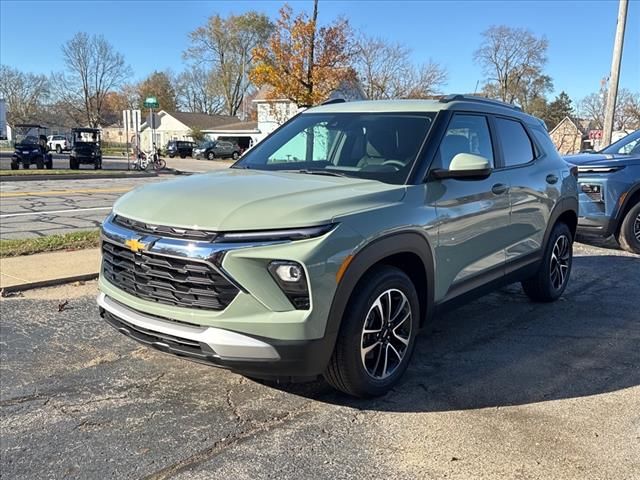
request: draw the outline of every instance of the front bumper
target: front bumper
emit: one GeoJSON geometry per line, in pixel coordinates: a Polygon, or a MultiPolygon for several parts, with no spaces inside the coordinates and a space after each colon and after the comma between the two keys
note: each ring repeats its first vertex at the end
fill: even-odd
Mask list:
{"type": "Polygon", "coordinates": [[[102,318],[110,325],[123,334],[143,344],[164,352],[205,364],[223,368],[258,378],[283,378],[299,380],[315,378],[324,370],[334,338],[325,338],[317,340],[289,341],[262,338],[213,327],[191,325],[162,318],[154,317],[132,309],[114,300],[101,292],[97,300],[102,318]]]}

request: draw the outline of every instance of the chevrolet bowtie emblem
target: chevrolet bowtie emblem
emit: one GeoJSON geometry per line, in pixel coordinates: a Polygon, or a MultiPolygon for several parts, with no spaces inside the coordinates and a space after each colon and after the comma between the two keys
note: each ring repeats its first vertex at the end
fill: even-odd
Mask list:
{"type": "Polygon", "coordinates": [[[143,251],[147,246],[147,245],[137,239],[129,239],[125,241],[125,244],[131,251],[135,253],[141,251],[143,251]]]}

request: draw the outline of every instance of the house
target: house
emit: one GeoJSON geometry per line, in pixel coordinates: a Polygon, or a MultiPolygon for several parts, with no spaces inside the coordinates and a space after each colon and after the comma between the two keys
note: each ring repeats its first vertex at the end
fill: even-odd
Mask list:
{"type": "Polygon", "coordinates": [[[567,116],[557,124],[549,133],[551,138],[560,154],[563,155],[578,153],[583,150],[592,148],[589,137],[590,122],[573,117],[567,116]]]}
{"type": "MultiPolygon", "coordinates": [[[[287,98],[279,98],[273,95],[273,91],[272,87],[268,85],[262,86],[253,100],[257,111],[258,129],[264,137],[269,134],[279,126],[303,109],[287,98]]],[[[327,100],[343,99],[346,101],[354,101],[367,99],[360,83],[356,81],[345,81],[339,87],[332,91],[327,100]]]]}
{"type": "Polygon", "coordinates": [[[153,141],[151,137],[151,129],[146,120],[140,127],[140,144],[143,149],[150,149],[153,142],[159,147],[163,147],[171,140],[193,140],[193,132],[200,132],[205,134],[223,126],[238,123],[239,119],[235,116],[221,115],[210,115],[202,113],[186,112],[168,112],[161,110],[154,115],[153,141]]]}

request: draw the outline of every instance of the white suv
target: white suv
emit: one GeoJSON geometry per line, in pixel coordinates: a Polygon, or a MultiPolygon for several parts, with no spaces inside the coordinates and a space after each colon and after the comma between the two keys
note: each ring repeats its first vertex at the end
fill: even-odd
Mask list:
{"type": "Polygon", "coordinates": [[[58,153],[65,151],[70,151],[70,143],[67,138],[63,135],[51,135],[47,137],[47,145],[49,150],[54,150],[58,153]]]}

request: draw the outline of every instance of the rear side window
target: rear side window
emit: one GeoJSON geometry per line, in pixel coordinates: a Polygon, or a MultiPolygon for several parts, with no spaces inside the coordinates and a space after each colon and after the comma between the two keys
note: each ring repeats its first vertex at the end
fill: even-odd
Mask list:
{"type": "Polygon", "coordinates": [[[496,126],[498,138],[502,149],[503,158],[505,167],[515,166],[525,164],[531,162],[535,157],[533,147],[530,139],[522,124],[516,121],[500,118],[496,118],[496,126]]]}

